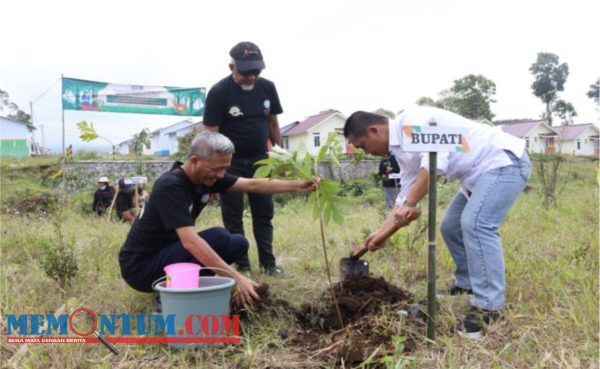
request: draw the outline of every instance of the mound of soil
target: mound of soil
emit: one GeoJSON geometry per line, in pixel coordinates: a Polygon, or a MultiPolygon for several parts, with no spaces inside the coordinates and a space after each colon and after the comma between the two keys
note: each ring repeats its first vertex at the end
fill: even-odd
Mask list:
{"type": "Polygon", "coordinates": [[[20,196],[7,201],[6,212],[10,214],[17,215],[38,214],[43,215],[50,214],[56,211],[59,201],[59,195],[49,191],[36,193],[27,191],[20,196]]]}
{"type": "Polygon", "coordinates": [[[398,287],[390,284],[382,278],[360,277],[350,277],[345,280],[334,285],[334,292],[340,308],[343,325],[341,326],[333,299],[329,290],[323,292],[323,301],[327,302],[324,308],[322,303],[306,303],[302,305],[297,315],[298,322],[306,329],[316,330],[325,333],[340,329],[348,324],[352,324],[364,316],[379,314],[384,307],[397,310],[407,309],[412,297],[409,292],[405,291],[398,287]]]}
{"type": "Polygon", "coordinates": [[[269,286],[263,283],[254,290],[260,295],[261,300],[250,306],[240,306],[233,304],[231,307],[231,314],[240,316],[241,321],[245,322],[249,322],[251,316],[254,315],[264,317],[264,316],[275,317],[284,314],[289,314],[290,311],[296,311],[287,301],[280,299],[271,299],[269,292],[269,286]]]}
{"type": "Polygon", "coordinates": [[[318,300],[313,302],[305,302],[298,309],[286,301],[270,297],[268,285],[263,284],[257,290],[263,300],[253,305],[250,310],[233,308],[233,314],[239,314],[244,323],[252,325],[251,315],[274,317],[291,316],[289,329],[280,334],[282,339],[286,339],[293,348],[307,355],[307,359],[338,363],[343,360],[345,364],[353,366],[362,363],[377,350],[374,360],[379,361],[384,355],[392,355],[397,349],[398,337],[403,336],[403,352],[410,352],[416,348],[415,334],[424,335],[424,321],[406,320],[396,313],[401,310],[408,311],[413,298],[410,293],[380,278],[362,277],[351,277],[334,285],[334,292],[339,305],[344,326],[340,326],[336,307],[329,289],[324,290],[318,300]],[[388,318],[382,320],[383,311],[388,318]]]}

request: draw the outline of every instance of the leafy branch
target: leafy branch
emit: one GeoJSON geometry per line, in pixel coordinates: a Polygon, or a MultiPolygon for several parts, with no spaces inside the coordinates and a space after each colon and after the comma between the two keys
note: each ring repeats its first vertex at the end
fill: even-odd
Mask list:
{"type": "MultiPolygon", "coordinates": [[[[340,166],[338,158],[343,151],[341,142],[337,138],[337,133],[331,132],[325,143],[315,157],[306,151],[298,151],[290,153],[278,146],[274,146],[268,158],[256,162],[260,166],[255,173],[254,177],[263,178],[267,177],[274,178],[282,175],[288,178],[292,178],[315,181],[319,176],[319,163],[328,158],[335,166],[340,166]]],[[[318,189],[308,197],[308,202],[313,205],[313,220],[319,219],[321,239],[329,285],[338,316],[340,327],[344,327],[342,316],[332,283],[325,239],[325,227],[331,220],[340,225],[343,221],[343,213],[340,205],[347,200],[338,196],[339,188],[335,182],[328,180],[320,179],[318,189]]]]}
{"type": "Polygon", "coordinates": [[[106,141],[110,144],[112,148],[112,152],[113,160],[115,159],[115,145],[107,138],[99,135],[96,131],[94,127],[92,122],[88,123],[87,121],[83,120],[76,124],[79,129],[81,133],[79,137],[85,142],[90,142],[98,138],[100,138],[106,141]]]}

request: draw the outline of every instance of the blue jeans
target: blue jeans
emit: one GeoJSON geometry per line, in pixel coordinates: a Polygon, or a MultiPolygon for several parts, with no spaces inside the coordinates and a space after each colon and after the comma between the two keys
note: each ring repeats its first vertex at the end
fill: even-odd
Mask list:
{"type": "Polygon", "coordinates": [[[498,231],[508,212],[526,186],[531,172],[531,163],[526,152],[519,160],[513,153],[506,151],[513,164],[488,171],[479,178],[469,198],[460,191],[455,195],[446,212],[441,224],[441,233],[456,266],[455,275],[455,286],[473,290],[472,305],[486,310],[497,311],[502,310],[505,299],[505,268],[502,245],[498,231]]]}

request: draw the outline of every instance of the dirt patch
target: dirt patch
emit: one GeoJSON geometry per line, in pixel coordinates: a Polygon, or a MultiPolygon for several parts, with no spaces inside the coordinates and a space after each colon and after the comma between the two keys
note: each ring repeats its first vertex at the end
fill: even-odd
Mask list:
{"type": "Polygon", "coordinates": [[[234,310],[245,324],[253,325],[253,314],[259,320],[270,317],[291,317],[288,329],[280,333],[281,338],[287,340],[289,346],[303,353],[307,359],[338,365],[343,361],[347,365],[355,366],[362,363],[374,353],[370,367],[379,367],[383,357],[399,352],[410,352],[416,348],[415,335],[425,335],[425,323],[421,320],[407,319],[403,312],[409,311],[412,300],[411,294],[399,287],[389,283],[382,278],[360,277],[349,277],[348,279],[333,286],[343,320],[343,326],[340,326],[338,315],[329,289],[324,290],[316,301],[306,302],[299,307],[294,307],[285,300],[273,298],[269,292],[268,286],[263,284],[257,290],[263,299],[249,310],[243,309],[234,310]]]}
{"type": "MultiPolygon", "coordinates": [[[[409,293],[396,286],[390,284],[382,278],[360,277],[349,277],[344,281],[334,285],[334,290],[340,309],[344,326],[355,323],[364,316],[377,315],[384,309],[407,310],[412,297],[409,293]]],[[[330,291],[325,290],[322,297],[326,303],[325,309],[322,302],[303,304],[297,316],[299,322],[306,329],[310,329],[327,333],[341,328],[336,309],[330,291]]]]}
{"type": "Polygon", "coordinates": [[[289,311],[296,311],[287,301],[280,299],[275,299],[270,296],[268,285],[263,283],[258,287],[255,290],[262,299],[251,306],[240,307],[232,304],[231,313],[234,314],[240,315],[241,321],[248,323],[252,317],[275,317],[280,316],[283,314],[288,314],[289,311]]]}
{"type": "Polygon", "coordinates": [[[6,212],[13,215],[45,215],[54,213],[58,209],[58,205],[60,200],[60,196],[52,191],[35,192],[25,191],[12,198],[7,200],[6,208],[6,212]]]}

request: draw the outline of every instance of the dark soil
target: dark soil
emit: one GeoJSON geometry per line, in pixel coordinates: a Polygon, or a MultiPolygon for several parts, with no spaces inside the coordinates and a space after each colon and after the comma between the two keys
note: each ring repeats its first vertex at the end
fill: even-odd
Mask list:
{"type": "MultiPolygon", "coordinates": [[[[383,278],[359,277],[348,277],[345,281],[335,284],[334,289],[343,321],[343,325],[352,324],[364,316],[377,315],[385,308],[392,308],[396,310],[407,309],[412,297],[408,292],[386,282],[383,278]]],[[[327,333],[341,328],[336,308],[329,290],[323,292],[323,299],[328,302],[324,310],[322,304],[304,303],[296,316],[300,324],[306,329],[310,329],[327,333]]]]}
{"type": "Polygon", "coordinates": [[[344,281],[333,285],[343,321],[343,327],[340,323],[330,289],[324,290],[318,300],[306,302],[299,307],[295,307],[286,301],[274,298],[270,295],[268,285],[263,284],[257,290],[262,299],[250,309],[233,309],[232,314],[239,314],[244,324],[251,327],[254,323],[259,324],[262,319],[272,317],[290,317],[290,323],[287,329],[279,333],[281,338],[287,341],[290,347],[300,352],[312,361],[316,360],[339,366],[342,359],[346,366],[353,366],[361,364],[374,352],[379,349],[369,367],[379,367],[382,356],[391,355],[398,350],[397,343],[401,335],[404,339],[402,352],[410,352],[416,348],[415,335],[424,335],[424,322],[420,320],[408,320],[398,312],[402,310],[408,311],[412,300],[411,294],[397,286],[388,283],[382,278],[360,277],[349,277],[344,281]]]}
{"type": "Polygon", "coordinates": [[[294,309],[287,301],[279,299],[272,299],[269,292],[269,286],[263,283],[258,287],[255,290],[262,299],[251,306],[241,307],[232,305],[231,310],[231,314],[235,314],[240,315],[241,321],[248,322],[253,316],[262,317],[274,317],[289,314],[289,311],[294,311],[294,309]]]}
{"type": "Polygon", "coordinates": [[[34,193],[34,192],[25,191],[17,197],[12,198],[7,201],[6,208],[7,213],[15,215],[24,215],[35,214],[44,215],[53,213],[57,210],[59,201],[60,201],[59,196],[55,193],[48,191],[34,193]]]}

